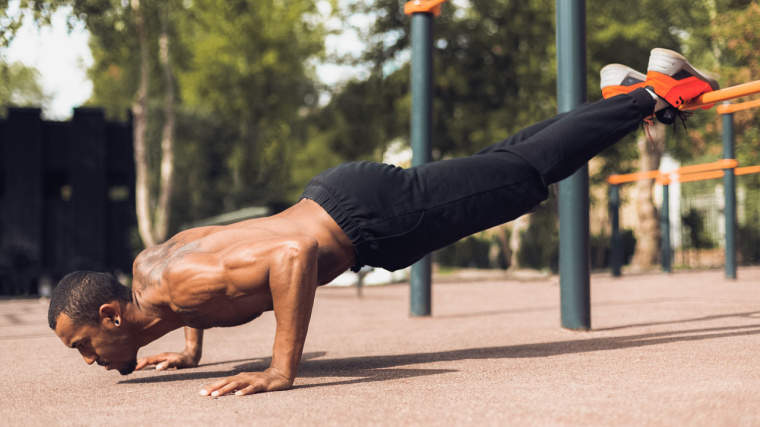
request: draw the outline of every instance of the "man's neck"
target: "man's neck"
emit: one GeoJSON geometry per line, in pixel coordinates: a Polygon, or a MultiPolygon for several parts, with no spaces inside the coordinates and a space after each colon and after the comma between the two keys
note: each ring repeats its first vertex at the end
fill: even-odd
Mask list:
{"type": "Polygon", "coordinates": [[[132,290],[132,302],[128,303],[126,312],[128,317],[129,323],[133,327],[133,332],[137,338],[138,344],[141,347],[184,325],[181,319],[167,306],[156,305],[151,303],[147,303],[142,297],[139,291],[132,290]]]}

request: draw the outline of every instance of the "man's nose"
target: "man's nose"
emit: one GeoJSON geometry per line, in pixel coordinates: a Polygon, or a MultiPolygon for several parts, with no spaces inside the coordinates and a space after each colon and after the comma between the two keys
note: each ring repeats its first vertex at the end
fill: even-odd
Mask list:
{"type": "Polygon", "coordinates": [[[83,358],[88,365],[90,365],[97,361],[98,357],[94,354],[92,353],[88,353],[80,352],[83,358]]]}

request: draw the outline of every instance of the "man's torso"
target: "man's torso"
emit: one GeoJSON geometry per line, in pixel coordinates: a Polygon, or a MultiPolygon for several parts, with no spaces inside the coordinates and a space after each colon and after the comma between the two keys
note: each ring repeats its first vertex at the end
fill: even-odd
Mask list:
{"type": "Polygon", "coordinates": [[[327,283],[353,263],[353,247],[331,218],[316,203],[304,201],[280,215],[246,221],[226,226],[202,227],[183,231],[164,243],[144,250],[137,258],[134,265],[133,288],[139,292],[144,303],[155,306],[165,304],[183,319],[187,326],[203,329],[213,327],[236,326],[250,321],[273,308],[268,273],[277,251],[283,242],[306,236],[316,239],[319,244],[319,284],[327,283]],[[250,277],[235,281],[236,285],[226,278],[237,261],[249,263],[255,267],[247,270],[250,277]],[[238,259],[241,253],[245,255],[245,259],[238,259]]]}

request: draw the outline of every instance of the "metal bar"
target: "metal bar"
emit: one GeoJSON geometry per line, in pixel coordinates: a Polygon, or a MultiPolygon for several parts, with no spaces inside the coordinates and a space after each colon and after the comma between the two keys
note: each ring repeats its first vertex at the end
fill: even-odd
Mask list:
{"type": "Polygon", "coordinates": [[[753,108],[760,107],[760,99],[756,100],[735,104],[727,103],[717,106],[716,109],[718,114],[728,114],[733,113],[744,110],[753,108]]]}
{"type": "Polygon", "coordinates": [[[732,158],[724,159],[709,163],[680,167],[674,171],[676,174],[683,175],[694,173],[703,172],[719,169],[725,169],[734,168],[738,166],[738,161],[732,158]]]}
{"type": "MultiPolygon", "coordinates": [[[[610,175],[607,179],[607,183],[617,185],[641,180],[652,179],[662,180],[664,176],[675,176],[668,178],[676,181],[685,182],[683,176],[687,175],[724,169],[736,168],[739,162],[734,159],[723,159],[715,162],[686,166],[670,171],[664,172],[657,170],[618,175],[610,175]]],[[[690,179],[692,180],[707,179],[714,178],[717,176],[709,176],[705,178],[690,179]]]]}
{"type": "Polygon", "coordinates": [[[661,224],[661,248],[662,268],[663,272],[669,273],[672,271],[671,264],[671,254],[670,231],[669,200],[669,185],[663,185],[662,188],[661,224]]]}
{"type": "Polygon", "coordinates": [[[760,80],[756,81],[727,88],[717,90],[706,93],[684,104],[679,108],[682,110],[690,110],[699,108],[703,106],[754,94],[760,93],[760,80]]]}
{"type": "MultiPolygon", "coordinates": [[[[432,13],[414,13],[411,18],[412,48],[411,73],[412,110],[411,123],[411,142],[413,154],[412,166],[419,166],[431,161],[431,153],[432,91],[432,29],[434,17],[432,13]]],[[[431,316],[431,262],[430,255],[428,255],[413,265],[410,280],[410,315],[415,317],[422,316],[431,316]]]]}
{"type": "MultiPolygon", "coordinates": [[[[724,206],[725,232],[725,277],[728,279],[737,279],[736,266],[736,201],[734,168],[728,168],[723,171],[725,205],[724,206]]],[[[723,157],[727,159],[733,159],[735,156],[735,145],[733,113],[723,114],[723,157]]]]}
{"type": "Polygon", "coordinates": [[[448,0],[414,0],[406,3],[404,7],[404,12],[408,15],[412,15],[416,13],[431,13],[436,16],[440,15],[440,8],[441,4],[448,0]]]}
{"type": "Polygon", "coordinates": [[[724,170],[714,170],[712,171],[702,172],[683,175],[678,175],[670,177],[668,181],[676,183],[674,182],[682,183],[699,181],[720,178],[724,176],[724,170]]]}
{"type": "Polygon", "coordinates": [[[622,240],[619,227],[619,212],[620,202],[619,185],[609,185],[609,208],[611,223],[611,268],[613,277],[621,277],[622,257],[622,240]]]}
{"type": "MultiPolygon", "coordinates": [[[[559,183],[559,209],[560,225],[559,254],[561,317],[562,327],[574,330],[591,330],[590,297],[589,213],[589,186],[588,166],[586,165],[571,176],[559,183]]],[[[586,101],[586,7],[585,0],[556,0],[556,22],[558,109],[560,113],[569,111],[586,101]]]]}
{"type": "Polygon", "coordinates": [[[737,176],[750,174],[759,173],[760,173],[760,165],[755,166],[741,167],[735,169],[733,173],[737,176]]]}
{"type": "Polygon", "coordinates": [[[631,182],[642,180],[652,179],[656,179],[662,172],[658,170],[653,170],[651,171],[637,172],[628,174],[616,175],[610,175],[607,180],[607,183],[616,185],[631,182]]]}

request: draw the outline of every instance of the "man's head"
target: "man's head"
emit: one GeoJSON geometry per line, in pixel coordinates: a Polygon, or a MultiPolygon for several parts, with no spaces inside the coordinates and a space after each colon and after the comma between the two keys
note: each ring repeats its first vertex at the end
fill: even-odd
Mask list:
{"type": "Polygon", "coordinates": [[[88,364],[96,363],[109,369],[117,369],[123,376],[131,373],[135,368],[137,351],[139,347],[135,345],[125,317],[128,304],[132,301],[131,290],[119,283],[112,274],[83,271],[78,271],[65,276],[54,290],[51,298],[48,316],[49,325],[67,346],[77,349],[88,364]]]}

